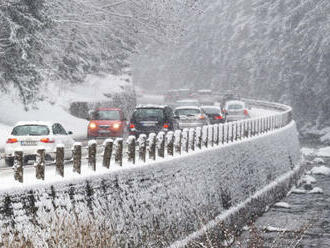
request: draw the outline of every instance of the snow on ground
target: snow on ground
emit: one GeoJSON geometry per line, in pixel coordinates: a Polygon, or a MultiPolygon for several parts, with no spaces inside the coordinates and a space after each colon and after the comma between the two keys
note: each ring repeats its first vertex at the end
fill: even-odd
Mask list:
{"type": "Polygon", "coordinates": [[[274,204],[274,207],[279,208],[284,208],[288,209],[292,207],[287,203],[285,202],[278,202],[274,204]]]}
{"type": "Polygon", "coordinates": [[[308,175],[304,175],[301,179],[301,181],[300,179],[301,183],[310,184],[316,183],[316,179],[312,176],[308,175]]]}
{"type": "Polygon", "coordinates": [[[263,117],[272,115],[279,112],[275,110],[264,109],[256,108],[251,108],[249,111],[248,109],[250,117],[253,118],[263,116],[265,116],[263,117]]]}
{"type": "Polygon", "coordinates": [[[311,148],[303,147],[301,149],[301,153],[305,156],[314,156],[315,154],[315,149],[311,148]]]}
{"type": "Polygon", "coordinates": [[[320,187],[316,187],[314,188],[310,191],[307,193],[312,194],[323,194],[323,189],[319,188],[320,187]]]}
{"type": "Polygon", "coordinates": [[[317,157],[313,159],[313,163],[318,164],[325,164],[325,162],[322,158],[318,157],[317,157]]]}
{"type": "Polygon", "coordinates": [[[325,166],[319,166],[321,167],[316,167],[312,168],[311,173],[315,175],[330,175],[330,168],[329,168],[325,166]]]}
{"type": "Polygon", "coordinates": [[[320,148],[316,154],[317,156],[324,157],[330,157],[330,146],[328,147],[320,148]]]}
{"type": "Polygon", "coordinates": [[[325,144],[330,144],[330,127],[327,127],[321,130],[322,137],[321,135],[320,140],[320,141],[325,144]]]}

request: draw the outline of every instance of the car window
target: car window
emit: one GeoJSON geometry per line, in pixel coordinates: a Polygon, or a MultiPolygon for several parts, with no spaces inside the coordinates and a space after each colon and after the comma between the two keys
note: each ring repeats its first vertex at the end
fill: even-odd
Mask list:
{"type": "Polygon", "coordinates": [[[163,109],[157,108],[139,108],[138,110],[137,108],[133,114],[133,119],[138,120],[146,120],[163,121],[164,119],[164,114],[163,109]]]}
{"type": "Polygon", "coordinates": [[[52,127],[53,133],[55,135],[67,135],[67,133],[63,127],[59,123],[55,123],[52,127]]]}
{"type": "Polygon", "coordinates": [[[197,115],[201,113],[202,112],[198,109],[176,109],[175,112],[175,114],[179,116],[182,115],[197,115]]]}
{"type": "Polygon", "coordinates": [[[214,108],[210,107],[204,107],[202,108],[205,113],[210,114],[219,114],[221,112],[219,108],[213,107],[214,108]]]}
{"type": "Polygon", "coordinates": [[[120,120],[120,112],[117,110],[100,110],[95,112],[94,117],[95,120],[120,120]]]}
{"type": "Polygon", "coordinates": [[[230,104],[229,106],[228,104],[228,109],[231,110],[243,109],[245,107],[241,104],[230,104]]]}
{"type": "Polygon", "coordinates": [[[25,136],[29,135],[32,136],[36,136],[49,135],[50,131],[48,127],[44,125],[19,125],[21,126],[17,126],[13,129],[11,134],[17,136],[25,136]]]}

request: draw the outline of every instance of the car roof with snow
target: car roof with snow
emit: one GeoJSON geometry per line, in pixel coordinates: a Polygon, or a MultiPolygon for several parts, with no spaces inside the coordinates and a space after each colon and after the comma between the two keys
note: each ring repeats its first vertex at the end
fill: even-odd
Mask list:
{"type": "Polygon", "coordinates": [[[176,107],[175,110],[188,109],[194,109],[201,110],[201,108],[197,106],[179,106],[181,107],[176,107]]]}
{"type": "Polygon", "coordinates": [[[97,110],[95,111],[121,111],[121,109],[119,108],[105,107],[100,107],[95,109],[97,110]]]}
{"type": "Polygon", "coordinates": [[[163,109],[163,108],[167,107],[167,105],[163,105],[149,104],[140,104],[142,105],[138,105],[137,104],[136,109],[147,108],[159,108],[163,109]]]}
{"type": "Polygon", "coordinates": [[[55,123],[59,123],[58,122],[50,121],[20,121],[16,123],[15,126],[30,125],[41,125],[50,126],[55,123]]]}
{"type": "Polygon", "coordinates": [[[176,101],[177,103],[188,102],[200,102],[196,99],[184,99],[176,101]]]}
{"type": "Polygon", "coordinates": [[[203,105],[199,107],[202,108],[213,108],[220,109],[220,107],[215,105],[203,105]]]}
{"type": "Polygon", "coordinates": [[[232,101],[227,101],[225,105],[228,106],[228,105],[237,104],[245,106],[245,102],[237,100],[230,100],[232,101]]]}

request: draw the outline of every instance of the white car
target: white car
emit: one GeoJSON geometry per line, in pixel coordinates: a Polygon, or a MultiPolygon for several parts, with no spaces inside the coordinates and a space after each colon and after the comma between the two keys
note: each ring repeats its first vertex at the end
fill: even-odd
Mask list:
{"type": "Polygon", "coordinates": [[[208,118],[204,111],[200,108],[195,106],[180,106],[182,107],[177,107],[174,112],[176,119],[178,119],[180,129],[189,128],[201,127],[204,125],[209,125],[210,123],[208,118]]]}
{"type": "Polygon", "coordinates": [[[44,148],[46,152],[46,160],[54,160],[55,158],[56,146],[60,144],[64,145],[65,159],[70,159],[72,156],[72,148],[74,141],[71,136],[72,132],[67,132],[60,123],[55,122],[33,121],[23,121],[16,124],[7,140],[5,147],[5,161],[7,166],[12,166],[14,161],[14,154],[16,150],[23,151],[24,160],[25,164],[29,159],[35,159],[36,151],[39,149],[44,148]]]}
{"type": "Polygon", "coordinates": [[[247,108],[244,101],[233,100],[231,101],[227,101],[225,104],[224,110],[226,117],[226,121],[235,121],[244,119],[249,118],[249,114],[247,108]]]}

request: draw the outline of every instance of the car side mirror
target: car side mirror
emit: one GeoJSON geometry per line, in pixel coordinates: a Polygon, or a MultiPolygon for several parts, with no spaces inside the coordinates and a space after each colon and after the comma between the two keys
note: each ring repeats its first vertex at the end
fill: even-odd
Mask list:
{"type": "Polygon", "coordinates": [[[173,118],[178,120],[179,119],[181,118],[177,115],[176,114],[173,118]]]}
{"type": "Polygon", "coordinates": [[[89,120],[89,121],[94,119],[95,113],[96,112],[92,110],[88,112],[88,115],[87,120],[89,120]]]}
{"type": "Polygon", "coordinates": [[[69,134],[67,135],[72,135],[74,133],[71,131],[66,132],[69,134]]]}

